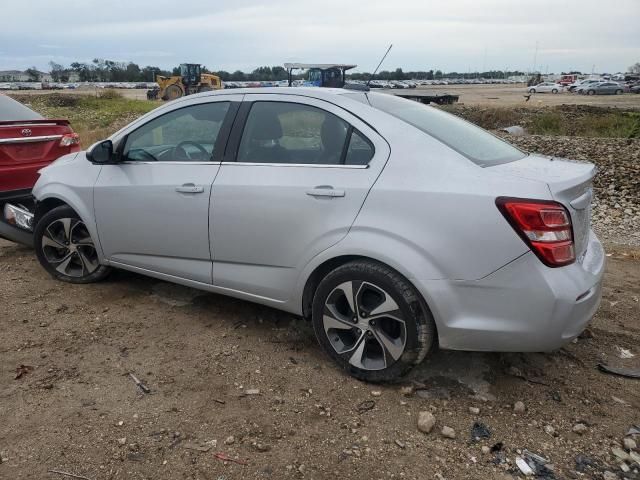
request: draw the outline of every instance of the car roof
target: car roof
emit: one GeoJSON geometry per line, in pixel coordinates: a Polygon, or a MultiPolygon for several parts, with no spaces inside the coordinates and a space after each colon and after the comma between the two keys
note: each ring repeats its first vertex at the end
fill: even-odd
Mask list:
{"type": "Polygon", "coordinates": [[[245,88],[239,88],[224,90],[220,90],[205,92],[184,97],[190,99],[209,96],[215,96],[251,94],[268,94],[295,95],[316,98],[324,100],[328,100],[335,99],[335,95],[343,95],[357,93],[359,90],[336,88],[310,87],[249,87],[245,88]]]}
{"type": "Polygon", "coordinates": [[[0,122],[10,121],[37,120],[43,119],[43,117],[21,103],[6,95],[0,94],[0,122]]]}

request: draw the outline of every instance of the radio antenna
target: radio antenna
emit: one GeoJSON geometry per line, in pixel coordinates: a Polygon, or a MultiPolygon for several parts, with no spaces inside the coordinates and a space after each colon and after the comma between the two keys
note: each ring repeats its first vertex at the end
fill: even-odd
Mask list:
{"type": "Polygon", "coordinates": [[[393,45],[391,43],[386,52],[380,61],[374,72],[371,77],[368,81],[366,85],[367,85],[367,88],[380,67],[383,62],[391,49],[393,45]]]}

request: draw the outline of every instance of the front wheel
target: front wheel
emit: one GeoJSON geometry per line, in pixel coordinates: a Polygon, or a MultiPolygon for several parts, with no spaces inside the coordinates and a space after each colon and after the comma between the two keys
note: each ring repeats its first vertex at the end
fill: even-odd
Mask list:
{"type": "Polygon", "coordinates": [[[316,337],[323,348],[338,364],[354,377],[371,382],[384,382],[396,380],[425,358],[435,344],[436,328],[430,311],[414,287],[403,277],[388,267],[371,261],[361,260],[348,263],[333,270],[321,281],[314,295],[312,317],[316,337]]]}
{"type": "Polygon", "coordinates": [[[90,283],[100,281],[108,275],[110,268],[100,264],[94,242],[86,226],[73,209],[67,206],[60,206],[46,213],[38,222],[34,231],[34,245],[37,257],[42,266],[56,279],[72,283],[90,283]]]}
{"type": "Polygon", "coordinates": [[[553,89],[552,92],[553,94],[557,94],[558,93],[558,89],[553,89]]]}
{"type": "Polygon", "coordinates": [[[595,95],[596,92],[593,90],[588,90],[587,94],[590,95],[595,95]]]}
{"type": "Polygon", "coordinates": [[[529,89],[528,93],[532,94],[537,92],[536,91],[536,90],[532,88],[533,89],[529,89]]]}
{"type": "Polygon", "coordinates": [[[623,90],[621,89],[619,89],[614,92],[616,93],[614,94],[619,95],[623,93],[623,90]]]}

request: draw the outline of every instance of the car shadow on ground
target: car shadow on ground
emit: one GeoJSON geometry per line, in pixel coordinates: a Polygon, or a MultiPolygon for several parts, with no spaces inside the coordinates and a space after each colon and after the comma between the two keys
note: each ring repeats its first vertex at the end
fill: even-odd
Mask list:
{"type": "MultiPolygon", "coordinates": [[[[248,329],[247,334],[270,338],[272,343],[283,343],[293,351],[307,350],[320,362],[324,362],[338,373],[342,374],[322,352],[316,340],[311,323],[299,317],[268,307],[222,295],[215,294],[154,279],[133,273],[119,270],[109,277],[108,282],[149,296],[151,300],[185,312],[197,314],[209,325],[211,317],[222,318],[224,322],[231,322],[225,328],[238,329],[248,329]],[[281,335],[275,340],[274,331],[286,330],[289,334],[281,335]]],[[[551,354],[533,353],[508,354],[441,350],[436,348],[426,360],[416,367],[405,377],[398,379],[397,383],[413,385],[424,398],[449,398],[454,395],[465,395],[484,401],[496,399],[492,390],[500,380],[515,377],[526,380],[524,371],[534,378],[542,372],[551,354]]]]}

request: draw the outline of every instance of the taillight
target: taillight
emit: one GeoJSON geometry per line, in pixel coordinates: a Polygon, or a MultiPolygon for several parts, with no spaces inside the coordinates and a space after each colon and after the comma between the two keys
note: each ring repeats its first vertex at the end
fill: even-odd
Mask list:
{"type": "Polygon", "coordinates": [[[500,197],[496,199],[496,204],[502,213],[519,235],[544,264],[550,267],[558,267],[570,264],[575,261],[575,253],[571,218],[565,207],[559,203],[551,201],[543,201],[513,198],[500,197]]]}
{"type": "Polygon", "coordinates": [[[69,147],[75,145],[79,145],[80,143],[79,135],[76,133],[69,133],[71,134],[66,134],[61,138],[59,143],[59,147],[69,147]]]}

